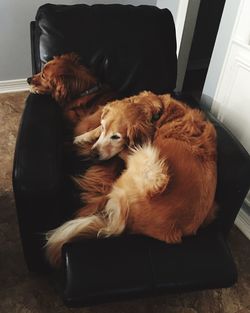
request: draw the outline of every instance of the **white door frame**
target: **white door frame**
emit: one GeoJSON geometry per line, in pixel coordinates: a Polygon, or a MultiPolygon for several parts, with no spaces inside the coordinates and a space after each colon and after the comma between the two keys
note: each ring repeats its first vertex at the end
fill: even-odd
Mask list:
{"type": "MultiPolygon", "coordinates": [[[[213,95],[211,111],[226,125],[250,153],[250,92],[249,88],[250,76],[250,22],[249,18],[250,14],[250,0],[240,0],[236,11],[229,21],[233,27],[229,38],[229,42],[224,54],[224,62],[221,69],[214,96],[213,95]]],[[[250,191],[237,217],[235,223],[244,234],[250,239],[250,216],[244,206],[250,206],[250,191]]],[[[210,64],[211,67],[215,67],[215,65],[218,60],[218,56],[221,52],[220,46],[226,43],[223,36],[217,36],[218,41],[215,46],[210,64]]],[[[220,34],[226,29],[229,24],[225,22],[229,14],[229,10],[233,0],[227,0],[225,4],[223,15],[219,30],[220,34]]],[[[207,86],[214,79],[214,75],[208,75],[206,82],[207,86]]]]}

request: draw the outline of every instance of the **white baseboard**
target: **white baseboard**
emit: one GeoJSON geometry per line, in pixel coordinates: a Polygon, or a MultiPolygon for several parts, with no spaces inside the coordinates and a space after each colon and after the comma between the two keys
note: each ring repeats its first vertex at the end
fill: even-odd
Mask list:
{"type": "Polygon", "coordinates": [[[242,208],[239,212],[235,221],[236,226],[240,229],[245,236],[250,240],[250,217],[242,208]]]}
{"type": "Polygon", "coordinates": [[[0,81],[0,93],[16,92],[20,91],[24,91],[29,90],[28,83],[27,85],[26,79],[15,79],[17,80],[12,80],[0,81]]]}

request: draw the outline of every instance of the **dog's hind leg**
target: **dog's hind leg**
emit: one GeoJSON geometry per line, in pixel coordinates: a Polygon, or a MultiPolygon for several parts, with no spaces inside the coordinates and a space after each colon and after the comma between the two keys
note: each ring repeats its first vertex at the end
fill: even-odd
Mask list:
{"type": "Polygon", "coordinates": [[[102,213],[106,221],[107,221],[106,226],[99,231],[98,235],[101,236],[107,237],[120,234],[125,230],[129,209],[126,197],[126,194],[124,190],[116,187],[113,187],[112,191],[111,192],[108,196],[109,199],[102,213]]]}
{"type": "Polygon", "coordinates": [[[164,235],[164,239],[163,240],[167,243],[172,244],[181,243],[183,234],[181,230],[174,224],[168,224],[170,225],[166,225],[166,230],[164,235]]]}
{"type": "Polygon", "coordinates": [[[59,227],[47,233],[47,240],[46,248],[47,256],[51,264],[56,265],[60,263],[62,246],[66,243],[71,241],[79,237],[87,238],[115,236],[120,234],[124,231],[126,224],[126,220],[128,212],[127,206],[125,205],[126,201],[122,194],[115,189],[111,193],[108,201],[104,209],[99,214],[83,217],[79,217],[73,220],[68,221],[59,227]]]}
{"type": "Polygon", "coordinates": [[[83,207],[76,211],[75,218],[88,216],[96,214],[102,211],[104,208],[107,201],[108,200],[106,195],[95,195],[90,199],[88,199],[88,201],[83,207]]]}
{"type": "Polygon", "coordinates": [[[164,221],[164,218],[160,223],[156,224],[153,224],[148,221],[147,227],[143,230],[143,234],[154,238],[160,240],[169,244],[172,244],[181,243],[183,235],[183,233],[181,229],[172,221],[164,221]]]}

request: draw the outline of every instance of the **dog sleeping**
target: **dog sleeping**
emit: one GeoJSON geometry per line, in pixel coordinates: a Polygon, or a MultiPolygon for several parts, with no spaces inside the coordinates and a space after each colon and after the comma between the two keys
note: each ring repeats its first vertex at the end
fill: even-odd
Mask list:
{"type": "MultiPolygon", "coordinates": [[[[94,130],[91,135],[94,136],[96,127],[100,124],[100,120],[103,108],[107,102],[115,99],[118,95],[111,88],[104,84],[101,84],[98,78],[87,68],[80,62],[79,56],[74,53],[70,53],[54,57],[52,60],[45,64],[41,72],[27,79],[32,93],[43,94],[49,94],[55,99],[62,109],[63,114],[66,127],[75,136],[94,130]]],[[[116,157],[104,164],[98,164],[92,165],[80,179],[74,179],[80,188],[84,190],[80,196],[85,205],[77,211],[76,216],[88,216],[95,213],[104,207],[104,197],[111,191],[112,185],[115,180],[124,168],[124,163],[120,158],[116,157]]],[[[92,148],[93,142],[75,145],[73,150],[82,157],[87,158],[91,158],[95,155],[92,148]]],[[[66,144],[67,148],[72,149],[72,145],[66,144]]],[[[98,139],[98,132],[95,138],[98,139]]],[[[75,143],[78,142],[76,137],[75,143]]],[[[70,141],[72,144],[72,137],[70,141]]]]}
{"type": "Polygon", "coordinates": [[[117,236],[125,232],[129,233],[146,235],[168,243],[180,243],[183,236],[194,235],[200,227],[209,223],[214,219],[216,207],[214,201],[217,177],[216,158],[216,133],[213,126],[199,110],[193,109],[167,95],[158,96],[150,92],[144,92],[136,96],[109,103],[104,107],[99,127],[76,138],[76,142],[83,144],[93,142],[92,148],[103,161],[118,155],[126,162],[126,168],[114,182],[110,191],[107,195],[103,195],[102,206],[93,214],[78,217],[47,233],[48,242],[46,246],[48,258],[53,265],[60,263],[62,245],[79,237],[87,238],[117,236]]]}
{"type": "Polygon", "coordinates": [[[32,93],[43,94],[50,94],[59,104],[62,108],[66,123],[70,124],[73,129],[74,135],[82,134],[96,128],[99,124],[102,112],[102,108],[107,102],[115,99],[117,95],[111,88],[104,84],[100,83],[93,73],[82,64],[81,64],[79,56],[74,53],[69,53],[64,55],[53,57],[55,58],[45,64],[41,72],[27,79],[32,93]]]}

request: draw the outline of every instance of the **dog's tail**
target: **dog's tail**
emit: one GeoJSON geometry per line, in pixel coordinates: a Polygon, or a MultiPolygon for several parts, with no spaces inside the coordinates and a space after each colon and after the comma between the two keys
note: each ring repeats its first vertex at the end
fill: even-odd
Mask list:
{"type": "Polygon", "coordinates": [[[47,242],[45,246],[48,259],[51,264],[55,266],[59,264],[61,260],[61,252],[62,246],[66,243],[71,241],[79,237],[86,238],[92,238],[103,237],[116,236],[122,233],[125,228],[126,221],[122,212],[122,208],[118,204],[114,206],[110,205],[109,200],[105,208],[102,212],[102,214],[98,214],[85,217],[80,217],[69,221],[65,223],[61,226],[55,229],[50,231],[46,234],[47,242]]]}
{"type": "Polygon", "coordinates": [[[88,217],[82,217],[71,220],[65,223],[59,227],[53,230],[49,231],[46,235],[47,242],[45,247],[48,259],[51,264],[55,265],[59,263],[61,258],[61,251],[62,247],[65,243],[70,241],[77,237],[81,236],[87,238],[92,238],[97,236],[99,230],[105,226],[104,220],[100,217],[96,215],[93,215],[88,217]]]}

